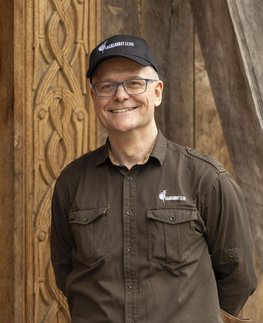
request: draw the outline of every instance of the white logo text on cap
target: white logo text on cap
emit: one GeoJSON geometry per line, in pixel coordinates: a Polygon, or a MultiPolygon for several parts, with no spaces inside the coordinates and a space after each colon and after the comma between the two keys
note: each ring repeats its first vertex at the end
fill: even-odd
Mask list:
{"type": "Polygon", "coordinates": [[[107,44],[107,39],[103,44],[98,47],[98,51],[103,52],[106,50],[111,49],[117,47],[135,47],[134,42],[129,42],[125,41],[112,43],[108,45],[107,44]]]}

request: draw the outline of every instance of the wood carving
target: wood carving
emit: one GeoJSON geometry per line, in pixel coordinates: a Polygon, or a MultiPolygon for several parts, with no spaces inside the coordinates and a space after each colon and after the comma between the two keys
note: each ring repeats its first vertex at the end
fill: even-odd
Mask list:
{"type": "MultiPolygon", "coordinates": [[[[195,139],[200,137],[209,154],[214,146],[219,153],[218,142],[209,138],[209,142],[202,139],[211,136],[211,125],[201,118],[204,114],[213,113],[210,107],[210,84],[203,79],[198,79],[203,71],[193,73],[194,57],[197,53],[194,47],[194,29],[198,32],[218,111],[221,118],[231,156],[248,201],[249,213],[253,218],[255,242],[262,237],[261,213],[262,207],[262,148],[262,100],[261,47],[250,47],[253,42],[260,43],[262,31],[262,6],[260,0],[249,1],[243,0],[206,1],[178,0],[168,1],[164,7],[163,1],[134,1],[106,0],[101,4],[100,0],[20,0],[11,2],[8,11],[4,10],[4,0],[1,9],[3,23],[2,34],[11,38],[12,47],[2,46],[2,73],[5,65],[9,65],[10,77],[4,77],[3,98],[10,97],[5,116],[12,116],[12,105],[14,109],[14,120],[10,118],[10,132],[6,127],[7,118],[3,118],[0,128],[4,134],[2,142],[9,150],[14,141],[13,152],[4,150],[2,158],[4,166],[2,174],[10,172],[2,189],[9,197],[3,202],[10,201],[4,208],[4,230],[15,233],[9,240],[9,255],[5,244],[2,265],[2,282],[7,278],[6,269],[12,267],[6,259],[14,262],[14,280],[10,269],[10,280],[0,284],[2,295],[0,321],[6,323],[70,322],[66,301],[56,287],[50,262],[49,240],[50,228],[50,201],[56,177],[67,163],[88,150],[93,149],[101,143],[101,132],[96,121],[90,96],[86,96],[85,66],[88,52],[100,41],[100,30],[98,26],[102,26],[102,38],[118,33],[141,35],[146,38],[153,47],[159,62],[161,75],[165,76],[167,97],[163,100],[163,109],[157,109],[157,118],[166,135],[184,145],[200,147],[201,143],[195,139]],[[244,71],[249,75],[247,83],[244,77],[244,71]],[[249,58],[243,66],[244,56],[249,58]],[[11,164],[6,169],[6,159],[11,164]],[[250,96],[251,83],[254,88],[250,96]],[[14,27],[14,39],[11,35],[14,27]],[[248,53],[249,47],[254,49],[248,53]],[[103,21],[100,16],[101,9],[103,21]]],[[[261,253],[257,252],[260,259],[258,296],[252,296],[251,311],[255,322],[262,322],[262,307],[260,302],[263,288],[261,253]]],[[[221,133],[216,134],[213,126],[213,138],[219,138],[221,133]]],[[[263,244],[255,243],[259,247],[263,244]]]]}
{"type": "Polygon", "coordinates": [[[69,322],[70,320],[65,299],[56,287],[50,259],[49,243],[50,227],[50,208],[51,198],[55,181],[61,170],[71,161],[96,146],[99,141],[98,130],[93,111],[89,108],[90,104],[90,98],[86,99],[86,62],[89,49],[97,43],[98,30],[95,19],[99,10],[99,0],[95,3],[87,0],[35,0],[34,5],[34,70],[33,89],[34,93],[33,102],[33,152],[34,158],[33,193],[33,213],[32,217],[34,230],[32,237],[33,241],[33,277],[34,281],[33,318],[33,323],[46,322],[69,322]]]}

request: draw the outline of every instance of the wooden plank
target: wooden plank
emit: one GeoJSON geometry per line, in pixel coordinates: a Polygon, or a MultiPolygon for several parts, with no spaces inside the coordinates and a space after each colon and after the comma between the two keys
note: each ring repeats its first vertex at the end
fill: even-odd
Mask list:
{"type": "Polygon", "coordinates": [[[209,2],[202,0],[197,5],[195,1],[191,1],[202,50],[211,85],[214,95],[216,104],[223,128],[230,154],[236,173],[236,175],[245,193],[253,227],[255,231],[256,229],[254,224],[258,224],[257,233],[263,233],[260,218],[262,214],[262,195],[263,189],[262,185],[263,173],[261,172],[263,156],[262,146],[263,142],[262,131],[256,111],[249,84],[247,80],[246,74],[227,5],[225,1],[219,1],[209,2]]]}
{"type": "MultiPolygon", "coordinates": [[[[256,323],[263,322],[263,311],[258,296],[262,297],[262,283],[263,261],[262,253],[263,235],[263,225],[262,221],[263,207],[262,199],[263,193],[263,180],[262,163],[263,159],[262,106],[260,99],[261,95],[257,96],[258,90],[263,88],[262,79],[254,70],[256,68],[255,63],[258,58],[251,53],[262,53],[262,20],[256,19],[254,15],[262,14],[262,3],[249,1],[235,2],[239,11],[238,17],[236,12],[231,11],[231,17],[227,1],[210,1],[202,0],[198,1],[190,0],[204,58],[216,104],[237,179],[243,190],[247,205],[255,245],[260,284],[256,293],[251,298],[249,307],[245,308],[244,312],[250,315],[256,323]],[[243,42],[245,36],[253,34],[257,41],[243,42]],[[238,24],[240,29],[233,27],[238,24]],[[242,20],[240,17],[247,18],[242,20]],[[253,28],[249,27],[252,23],[253,28]],[[256,27],[253,22],[256,21],[256,27]]],[[[262,64],[257,66],[261,68],[262,64]]]]}
{"type": "Polygon", "coordinates": [[[263,4],[261,0],[245,1],[247,0],[228,0],[228,4],[239,47],[247,77],[250,87],[257,116],[262,130],[263,128],[263,68],[262,70],[263,62],[263,36],[262,38],[263,30],[263,4]]]}
{"type": "Polygon", "coordinates": [[[225,141],[224,136],[215,103],[205,65],[201,51],[199,40],[196,34],[195,49],[195,98],[194,96],[195,104],[195,140],[194,138],[196,148],[201,151],[216,158],[231,174],[235,174],[233,168],[225,141]]]}
{"type": "MultiPolygon", "coordinates": [[[[251,92],[253,99],[255,114],[261,127],[261,138],[263,133],[263,60],[262,51],[263,53],[263,5],[262,1],[258,0],[251,1],[241,0],[238,1],[228,0],[228,5],[230,12],[239,47],[251,92]]],[[[252,314],[254,321],[259,323],[263,321],[263,310],[261,304],[263,297],[263,284],[262,259],[258,256],[262,254],[262,245],[258,244],[257,247],[258,254],[257,255],[259,265],[258,272],[258,287],[254,295],[248,301],[243,311],[244,316],[252,314]]],[[[258,243],[262,241],[262,227],[256,224],[255,234],[259,236],[258,243]]],[[[256,184],[255,188],[256,190],[259,184],[262,188],[262,182],[257,185],[256,184]]],[[[261,211],[263,201],[261,197],[261,211]]],[[[261,165],[262,165],[263,160],[261,160],[261,165]]],[[[263,167],[261,166],[261,173],[263,167]]],[[[263,149],[261,145],[261,151],[263,149]]]]}
{"type": "Polygon", "coordinates": [[[0,83],[0,172],[0,235],[1,239],[0,252],[0,270],[1,274],[0,285],[0,322],[5,323],[13,322],[14,314],[14,248],[13,234],[14,230],[14,195],[13,191],[14,179],[13,169],[14,165],[13,140],[14,127],[13,126],[14,119],[13,100],[13,44],[12,40],[13,30],[13,1],[1,1],[0,4],[0,83]]]}
{"type": "Polygon", "coordinates": [[[100,17],[100,1],[76,1],[64,3],[58,1],[53,6],[51,2],[21,0],[15,2],[11,16],[16,18],[14,22],[14,74],[14,95],[14,148],[14,184],[12,188],[15,196],[14,211],[10,218],[15,219],[14,238],[14,255],[12,259],[15,264],[14,283],[14,302],[10,302],[14,307],[14,318],[7,321],[18,323],[57,322],[70,322],[66,299],[56,288],[50,260],[50,212],[51,198],[55,181],[62,168],[73,159],[94,148],[98,143],[96,122],[93,109],[89,106],[90,96],[86,97],[86,84],[85,71],[87,54],[95,45],[99,31],[95,17],[100,17]]]}
{"type": "Polygon", "coordinates": [[[164,6],[164,1],[138,1],[108,0],[102,2],[102,39],[117,33],[122,33],[131,34],[144,37],[152,47],[158,64],[160,77],[164,80],[165,85],[163,101],[162,105],[156,109],[156,117],[158,125],[167,137],[181,144],[190,146],[194,146],[194,133],[193,126],[194,122],[193,101],[193,94],[194,90],[193,83],[194,38],[193,21],[191,15],[191,9],[188,2],[181,0],[174,0],[166,1],[164,6]]]}
{"type": "Polygon", "coordinates": [[[162,105],[156,109],[156,115],[157,123],[168,138],[186,146],[194,146],[194,48],[194,31],[193,20],[191,14],[191,9],[188,2],[183,0],[173,0],[168,4],[161,1],[144,1],[142,9],[142,20],[143,24],[142,28],[144,37],[149,40],[154,50],[160,69],[160,77],[164,82],[164,93],[162,105]]]}
{"type": "MultiPolygon", "coordinates": [[[[26,316],[26,288],[25,256],[26,252],[25,247],[25,195],[23,178],[24,170],[24,155],[23,126],[25,121],[24,112],[26,105],[25,101],[26,92],[25,81],[26,77],[25,58],[25,40],[26,36],[25,25],[25,10],[23,1],[14,2],[14,17],[16,17],[14,24],[14,101],[14,155],[15,159],[14,164],[14,175],[15,179],[14,184],[14,219],[15,223],[14,244],[14,265],[15,269],[14,280],[15,291],[14,310],[14,323],[23,323],[27,321],[31,323],[26,316]]],[[[26,268],[30,271],[32,268],[26,268]]]]}

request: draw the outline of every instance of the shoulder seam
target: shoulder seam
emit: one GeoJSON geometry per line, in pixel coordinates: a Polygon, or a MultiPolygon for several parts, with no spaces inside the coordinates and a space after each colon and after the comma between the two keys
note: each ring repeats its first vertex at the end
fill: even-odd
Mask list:
{"type": "Polygon", "coordinates": [[[200,152],[197,150],[192,148],[186,147],[186,150],[188,154],[201,160],[209,164],[215,168],[218,172],[218,173],[222,173],[227,172],[225,168],[224,168],[222,164],[215,159],[210,156],[200,152]]]}

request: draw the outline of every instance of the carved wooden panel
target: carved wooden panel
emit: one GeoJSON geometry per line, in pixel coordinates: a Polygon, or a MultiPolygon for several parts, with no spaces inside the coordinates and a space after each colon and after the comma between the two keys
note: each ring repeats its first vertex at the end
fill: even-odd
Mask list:
{"type": "MultiPolygon", "coordinates": [[[[210,152],[216,144],[216,151],[224,152],[214,140],[217,136],[204,141],[205,137],[210,135],[211,128],[207,127],[207,121],[200,118],[214,111],[209,109],[211,96],[210,86],[203,77],[205,70],[193,71],[195,55],[197,70],[200,68],[198,54],[194,47],[194,26],[188,1],[180,0],[172,0],[163,5],[163,1],[93,0],[17,0],[12,2],[14,7],[14,86],[15,90],[14,115],[14,152],[15,156],[14,203],[15,227],[14,242],[15,282],[14,323],[69,322],[69,317],[65,300],[56,288],[50,262],[49,240],[50,226],[50,200],[56,177],[66,164],[86,151],[99,145],[101,132],[96,121],[85,80],[87,54],[101,38],[120,32],[141,35],[147,38],[153,47],[159,59],[160,70],[166,86],[163,107],[157,111],[157,118],[165,133],[180,143],[199,146],[205,144],[210,152]],[[201,139],[196,141],[197,132],[201,139]],[[169,119],[171,124],[165,122],[169,119]],[[101,23],[102,33],[99,27],[101,23]]],[[[205,26],[213,26],[214,22],[205,26]]],[[[220,146],[224,144],[221,139],[220,146]]]]}
{"type": "MultiPolygon", "coordinates": [[[[21,170],[23,175],[21,181],[17,181],[19,187],[16,196],[22,198],[22,213],[16,212],[17,219],[16,224],[21,223],[23,227],[16,237],[16,253],[24,259],[16,261],[21,264],[16,265],[16,276],[19,291],[15,292],[17,303],[20,295],[23,309],[16,309],[16,322],[36,323],[43,322],[57,322],[61,323],[70,321],[66,300],[56,287],[50,259],[49,239],[50,235],[50,204],[55,181],[61,170],[71,161],[89,150],[93,149],[100,144],[100,129],[94,113],[86,81],[87,57],[90,50],[98,43],[100,34],[99,23],[100,1],[78,0],[34,0],[17,3],[16,11],[23,15],[21,26],[25,31],[16,29],[24,39],[20,49],[20,62],[23,66],[24,76],[20,81],[23,85],[23,93],[27,96],[25,100],[21,99],[20,108],[16,107],[17,140],[22,139],[23,150],[21,149],[23,164],[21,170]],[[19,282],[19,270],[23,271],[21,279],[26,286],[19,282]],[[19,247],[18,236],[23,237],[19,247]],[[21,138],[17,133],[21,130],[21,138]],[[19,113],[22,117],[19,121],[19,113]]],[[[17,57],[16,66],[20,65],[17,57]]],[[[21,147],[18,141],[18,152],[21,147]]]]}

